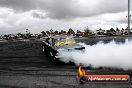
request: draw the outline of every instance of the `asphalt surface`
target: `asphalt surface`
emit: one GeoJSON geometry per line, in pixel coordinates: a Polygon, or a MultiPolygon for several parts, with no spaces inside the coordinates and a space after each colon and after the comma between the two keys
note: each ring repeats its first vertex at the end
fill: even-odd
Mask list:
{"type": "MultiPolygon", "coordinates": [[[[28,40],[24,41],[16,41],[0,42],[0,88],[69,88],[67,87],[72,88],[132,88],[132,82],[128,83],[120,84],[121,83],[114,84],[116,83],[87,83],[82,85],[78,83],[77,78],[76,80],[77,71],[77,67],[73,65],[69,64],[64,64],[59,62],[55,62],[50,58],[43,54],[41,48],[41,41],[37,40],[33,40],[27,41],[28,40]]],[[[87,72],[90,74],[96,74],[100,73],[103,74],[107,73],[112,74],[132,74],[132,71],[115,70],[111,69],[93,70],[88,70],[87,68],[87,72]]],[[[84,42],[91,45],[96,44],[101,39],[85,39],[87,38],[81,39],[75,39],[79,42],[84,42]]],[[[122,39],[116,39],[119,41],[120,40],[120,42],[124,43],[124,38],[122,39]]],[[[110,39],[105,40],[105,43],[107,43],[111,41],[111,37],[110,39]]]]}

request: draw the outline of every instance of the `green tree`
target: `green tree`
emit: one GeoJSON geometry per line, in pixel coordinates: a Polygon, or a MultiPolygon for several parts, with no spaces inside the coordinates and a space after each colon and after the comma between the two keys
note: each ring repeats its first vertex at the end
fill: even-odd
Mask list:
{"type": "Polygon", "coordinates": [[[59,33],[60,35],[64,33],[64,31],[62,29],[59,33]]]}
{"type": "Polygon", "coordinates": [[[88,28],[90,27],[88,27],[84,29],[84,31],[86,35],[89,35],[93,32],[88,28]]]}
{"type": "Polygon", "coordinates": [[[116,31],[120,31],[118,27],[116,27],[116,31]]]}
{"type": "Polygon", "coordinates": [[[46,32],[49,36],[51,34],[50,31],[46,31],[46,32]]]}
{"type": "Polygon", "coordinates": [[[116,32],[113,27],[112,29],[111,27],[110,32],[116,32]]]}
{"type": "Polygon", "coordinates": [[[69,29],[67,34],[71,35],[69,34],[75,34],[74,30],[71,28],[69,29]]]}
{"type": "Polygon", "coordinates": [[[21,33],[17,33],[17,36],[21,36],[22,34],[21,33]]]}
{"type": "Polygon", "coordinates": [[[47,36],[45,35],[47,34],[43,31],[41,32],[43,37],[47,36]]]}
{"type": "Polygon", "coordinates": [[[56,30],[54,33],[55,34],[59,34],[59,31],[56,30]]]}
{"type": "Polygon", "coordinates": [[[68,32],[64,31],[62,32],[65,34],[68,32]]]}
{"type": "Polygon", "coordinates": [[[26,34],[27,38],[31,38],[31,33],[29,32],[26,34]]]}

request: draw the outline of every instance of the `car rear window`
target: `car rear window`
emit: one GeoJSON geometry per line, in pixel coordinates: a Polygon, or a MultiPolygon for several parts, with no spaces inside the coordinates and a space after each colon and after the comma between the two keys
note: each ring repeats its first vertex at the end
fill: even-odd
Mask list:
{"type": "Polygon", "coordinates": [[[63,44],[68,45],[76,43],[74,39],[73,38],[65,39],[61,39],[63,38],[56,40],[55,45],[65,45],[63,44]]]}

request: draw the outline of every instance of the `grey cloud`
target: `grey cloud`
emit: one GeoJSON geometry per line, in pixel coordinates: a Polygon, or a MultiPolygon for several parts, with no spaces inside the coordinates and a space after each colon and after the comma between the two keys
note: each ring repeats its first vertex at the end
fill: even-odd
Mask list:
{"type": "Polygon", "coordinates": [[[20,11],[24,11],[34,9],[36,8],[35,1],[33,0],[1,0],[0,2],[0,6],[3,7],[13,8],[15,10],[20,11]]]}
{"type": "MultiPolygon", "coordinates": [[[[127,0],[94,0],[98,3],[96,5],[91,7],[89,6],[91,1],[92,0],[88,0],[89,2],[88,1],[88,6],[84,7],[81,5],[76,3],[80,0],[1,0],[0,2],[0,6],[3,7],[13,8],[14,10],[21,11],[27,11],[37,9],[43,10],[47,12],[47,16],[50,18],[59,19],[69,19],[79,17],[86,17],[93,16],[106,13],[115,13],[127,10],[127,0]]],[[[38,17],[42,18],[41,17],[39,14],[35,13],[34,12],[33,17],[38,17]]]]}
{"type": "MultiPolygon", "coordinates": [[[[128,22],[127,19],[121,19],[115,22],[121,23],[125,23],[126,24],[128,22]]],[[[132,19],[130,19],[130,22],[132,22],[132,19]]]]}
{"type": "Polygon", "coordinates": [[[33,12],[32,15],[34,18],[43,19],[47,18],[46,17],[43,13],[35,12],[33,12]]]}
{"type": "Polygon", "coordinates": [[[100,12],[109,13],[115,13],[127,10],[127,0],[101,0],[100,4],[98,4],[100,5],[96,7],[98,7],[98,12],[99,12],[102,13],[100,12]]]}

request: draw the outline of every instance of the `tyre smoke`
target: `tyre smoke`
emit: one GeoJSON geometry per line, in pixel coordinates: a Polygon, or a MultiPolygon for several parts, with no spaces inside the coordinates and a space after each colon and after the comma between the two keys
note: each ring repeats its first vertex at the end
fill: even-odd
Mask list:
{"type": "Polygon", "coordinates": [[[84,46],[85,46],[85,52],[75,50],[71,51],[63,50],[59,50],[59,56],[60,60],[66,63],[73,62],[77,65],[81,64],[80,63],[84,65],[85,66],[93,65],[91,66],[96,67],[107,67],[118,68],[122,68],[128,70],[128,69],[132,69],[132,41],[130,41],[126,40],[124,44],[123,43],[119,43],[117,44],[116,42],[112,41],[110,43],[104,44],[103,42],[99,42],[98,44],[90,46],[91,45],[87,45],[83,43],[78,43],[80,44],[84,46]]]}

